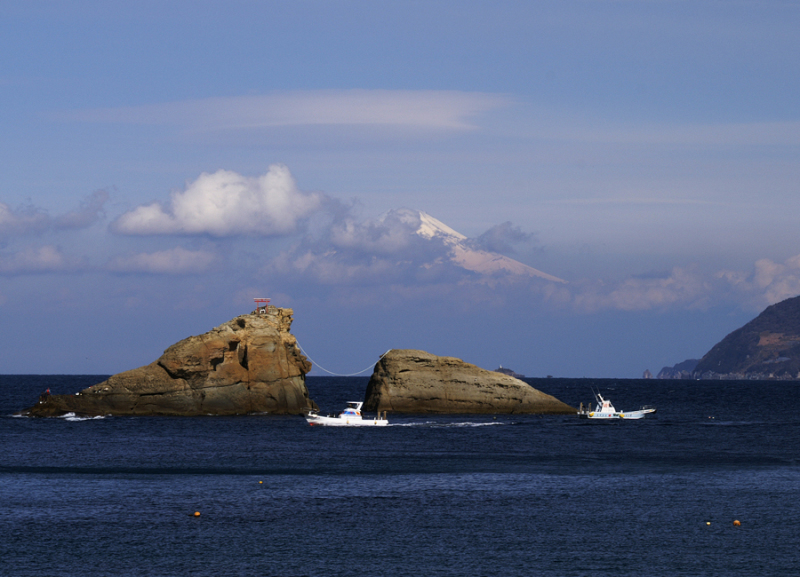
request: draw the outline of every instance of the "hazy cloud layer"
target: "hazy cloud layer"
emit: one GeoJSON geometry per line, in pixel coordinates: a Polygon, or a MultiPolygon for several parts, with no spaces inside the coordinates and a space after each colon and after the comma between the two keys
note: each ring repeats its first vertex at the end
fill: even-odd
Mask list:
{"type": "MultiPolygon", "coordinates": [[[[524,301],[526,306],[547,306],[558,310],[589,314],[612,310],[629,312],[655,310],[704,310],[723,303],[755,311],[800,293],[800,254],[779,264],[763,258],[749,271],[713,271],[694,265],[675,267],[663,274],[632,277],[618,281],[578,280],[560,284],[507,270],[492,274],[466,270],[454,259],[453,246],[436,236],[430,238],[416,234],[421,222],[413,211],[389,211],[382,219],[359,222],[349,218],[334,224],[326,235],[312,243],[304,241],[285,251],[270,263],[269,269],[310,284],[352,286],[364,298],[364,285],[390,288],[394,297],[403,294],[428,294],[428,298],[454,298],[454,294],[473,301],[513,303],[524,301]]],[[[536,238],[508,222],[492,228],[477,238],[467,240],[468,245],[513,255],[515,243],[534,243],[536,238]]]]}
{"type": "Polygon", "coordinates": [[[307,238],[282,254],[270,264],[284,273],[313,282],[325,284],[348,284],[367,283],[371,285],[403,283],[430,283],[449,276],[455,282],[454,267],[446,260],[451,249],[440,239],[423,237],[415,233],[420,225],[419,215],[413,211],[401,209],[389,211],[380,219],[361,222],[349,217],[335,221],[322,236],[314,239],[307,238]]]}
{"type": "Polygon", "coordinates": [[[296,233],[299,222],[321,208],[325,196],[318,193],[306,193],[299,190],[287,166],[276,164],[271,166],[266,174],[258,177],[247,177],[228,170],[220,170],[212,174],[204,173],[194,182],[188,183],[184,191],[172,193],[167,207],[158,202],[139,207],[122,215],[111,224],[112,231],[128,235],[193,235],[206,234],[217,237],[244,236],[272,236],[296,233]]]}
{"type": "Polygon", "coordinates": [[[78,209],[59,216],[54,219],[54,227],[61,229],[76,229],[85,228],[100,220],[105,214],[103,208],[109,197],[108,191],[102,190],[98,190],[91,194],[83,201],[78,209]]]}
{"type": "Polygon", "coordinates": [[[420,90],[322,90],[316,91],[276,92],[267,95],[204,99],[133,107],[80,111],[69,114],[70,118],[83,121],[167,125],[179,125],[199,130],[246,129],[282,126],[333,125],[399,126],[405,129],[411,128],[461,130],[473,127],[468,120],[482,112],[506,105],[510,99],[504,95],[469,92],[420,90]]]}
{"type": "Polygon", "coordinates": [[[707,305],[712,293],[711,279],[695,269],[675,267],[666,275],[657,277],[637,278],[629,278],[619,282],[607,284],[600,282],[588,282],[578,283],[575,291],[572,295],[571,304],[578,312],[591,313],[607,310],[640,311],[655,309],[666,309],[671,307],[686,308],[695,308],[707,305]]]}
{"type": "Polygon", "coordinates": [[[188,274],[205,272],[216,262],[216,255],[211,252],[201,250],[195,251],[188,250],[180,247],[151,253],[141,253],[129,256],[118,256],[109,261],[105,268],[114,272],[164,274],[188,274]]]}
{"type": "Polygon", "coordinates": [[[765,259],[757,260],[750,271],[736,271],[732,270],[710,271],[697,266],[675,267],[666,275],[642,278],[634,277],[615,283],[605,283],[594,281],[585,281],[572,287],[571,304],[578,312],[591,313],[606,310],[639,311],[662,309],[706,309],[723,303],[733,305],[745,310],[757,312],[768,306],[789,298],[800,295],[800,254],[780,263],[765,259]]]}
{"type": "Polygon", "coordinates": [[[104,215],[103,208],[108,198],[108,193],[104,190],[98,190],[90,195],[83,201],[78,209],[56,217],[50,217],[45,210],[31,205],[13,209],[6,204],[0,202],[0,237],[29,234],[37,234],[52,229],[80,229],[88,227],[101,219],[104,215]]]}
{"type": "MultiPolygon", "coordinates": [[[[207,274],[215,267],[236,267],[244,256],[262,265],[262,273],[322,295],[329,286],[350,287],[362,298],[420,298],[452,300],[464,297],[464,303],[488,302],[541,307],[590,315],[602,311],[703,310],[723,303],[753,312],[800,293],[800,254],[779,263],[765,258],[755,262],[751,270],[711,270],[693,265],[676,266],[664,274],[630,277],[622,280],[564,279],[570,282],[556,286],[558,279],[534,277],[524,271],[536,262],[521,263],[505,258],[519,267],[468,266],[463,253],[535,259],[536,236],[507,221],[469,240],[426,214],[407,209],[390,210],[378,219],[358,220],[347,205],[321,194],[300,191],[287,166],[273,164],[265,175],[249,177],[225,170],[202,174],[182,190],[172,193],[168,202],[140,206],[120,216],[111,225],[111,231],[127,235],[206,235],[212,237],[205,250],[191,250],[180,247],[113,256],[103,265],[90,265],[92,254],[70,259],[53,244],[0,253],[0,274],[6,276],[91,270],[135,274],[207,274]],[[248,240],[225,240],[226,259],[220,259],[224,237],[283,237],[282,248],[257,254],[239,251],[248,240]],[[278,254],[266,263],[261,255],[278,254]],[[313,227],[305,226],[313,218],[313,227]]],[[[103,218],[109,194],[100,189],[85,198],[77,209],[55,217],[32,205],[14,209],[0,202],[0,238],[84,229],[103,218]]],[[[157,247],[164,239],[150,239],[157,247]]]]}
{"type": "Polygon", "coordinates": [[[51,245],[46,245],[41,247],[31,247],[15,253],[0,254],[0,274],[7,275],[16,275],[55,272],[69,272],[85,268],[85,264],[66,258],[59,248],[51,245]]]}
{"type": "Polygon", "coordinates": [[[473,242],[474,246],[481,249],[506,255],[517,253],[519,245],[526,245],[530,246],[536,244],[536,235],[522,231],[518,226],[514,226],[510,221],[508,221],[491,228],[487,231],[476,238],[473,242]]]}
{"type": "Polygon", "coordinates": [[[0,236],[8,236],[21,234],[38,233],[47,229],[50,225],[50,219],[48,215],[40,209],[33,207],[24,207],[14,210],[4,203],[0,203],[0,236]]]}

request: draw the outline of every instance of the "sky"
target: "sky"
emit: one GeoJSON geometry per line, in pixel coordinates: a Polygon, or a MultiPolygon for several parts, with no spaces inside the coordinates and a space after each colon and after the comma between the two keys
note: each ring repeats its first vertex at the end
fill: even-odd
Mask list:
{"type": "Polygon", "coordinates": [[[800,294],[800,35],[800,4],[788,1],[618,0],[552,1],[142,1],[134,3],[6,0],[0,8],[0,374],[112,374],[152,362],[171,344],[253,310],[255,296],[294,310],[293,333],[315,366],[311,375],[350,374],[372,366],[388,348],[412,348],[457,357],[491,370],[504,365],[528,376],[634,378],[703,354],[769,305],[800,294]],[[469,249],[504,256],[556,278],[466,269],[453,260],[452,245],[416,233],[420,210],[464,236],[469,249]]]}

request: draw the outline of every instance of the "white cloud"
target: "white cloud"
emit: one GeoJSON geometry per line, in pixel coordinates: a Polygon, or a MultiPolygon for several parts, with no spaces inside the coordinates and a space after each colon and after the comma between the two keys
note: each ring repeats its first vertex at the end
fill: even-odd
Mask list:
{"type": "Polygon", "coordinates": [[[204,173],[193,182],[188,183],[184,191],[171,193],[170,205],[166,208],[159,202],[137,208],[120,216],[111,226],[114,232],[131,235],[207,234],[220,237],[256,235],[264,236],[289,234],[295,232],[300,220],[319,210],[325,197],[318,193],[305,193],[299,190],[287,166],[275,164],[271,166],[266,174],[256,177],[246,177],[231,171],[220,170],[212,174],[204,173]]]}
{"type": "Polygon", "coordinates": [[[361,283],[372,285],[407,284],[439,282],[457,282],[466,272],[449,263],[450,248],[440,237],[424,237],[417,233],[421,225],[420,212],[406,209],[389,210],[379,219],[359,222],[347,216],[335,222],[314,240],[307,238],[300,244],[284,252],[269,265],[274,269],[303,280],[322,284],[355,285],[361,283]]]}
{"type": "Polygon", "coordinates": [[[419,248],[431,244],[420,238],[416,233],[422,223],[418,212],[405,209],[389,210],[382,218],[358,223],[351,219],[336,224],[331,228],[330,239],[331,244],[338,249],[348,249],[366,253],[395,255],[403,252],[413,245],[419,248]]]}
{"type": "Polygon", "coordinates": [[[50,245],[35,248],[31,247],[19,252],[0,255],[0,274],[11,275],[54,272],[61,272],[83,268],[83,266],[67,259],[57,247],[50,245]]]}
{"type": "Polygon", "coordinates": [[[207,271],[217,258],[213,253],[206,251],[193,251],[177,247],[172,249],[150,253],[142,253],[130,256],[121,256],[113,258],[106,266],[107,270],[118,272],[168,274],[182,274],[201,273],[207,271]]]}
{"type": "Polygon", "coordinates": [[[755,263],[755,270],[751,282],[753,286],[749,287],[747,282],[743,283],[744,287],[757,294],[760,298],[758,304],[767,306],[800,294],[800,255],[795,255],[782,263],[776,263],[768,259],[761,259],[755,263]]]}
{"type": "Polygon", "coordinates": [[[406,128],[458,130],[473,128],[469,120],[480,113],[506,105],[510,99],[504,95],[471,92],[419,90],[354,90],[339,90],[277,92],[265,95],[215,98],[132,107],[81,111],[70,114],[71,119],[85,121],[166,125],[179,125],[198,130],[243,129],[305,125],[396,126],[406,128]]]}

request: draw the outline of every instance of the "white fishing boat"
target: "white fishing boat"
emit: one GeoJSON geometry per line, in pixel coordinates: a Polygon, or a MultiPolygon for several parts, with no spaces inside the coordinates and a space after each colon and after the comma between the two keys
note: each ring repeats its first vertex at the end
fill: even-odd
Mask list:
{"type": "Polygon", "coordinates": [[[385,411],[373,418],[363,418],[361,412],[362,402],[347,402],[346,407],[342,412],[335,414],[324,416],[320,415],[317,411],[309,411],[305,417],[309,425],[334,426],[384,426],[388,425],[385,411]]]}
{"type": "Polygon", "coordinates": [[[657,412],[655,407],[645,406],[638,410],[630,411],[617,411],[608,399],[604,399],[598,391],[595,393],[596,403],[596,408],[592,411],[591,405],[584,407],[582,402],[578,414],[579,418],[598,419],[641,419],[647,414],[657,412]]]}

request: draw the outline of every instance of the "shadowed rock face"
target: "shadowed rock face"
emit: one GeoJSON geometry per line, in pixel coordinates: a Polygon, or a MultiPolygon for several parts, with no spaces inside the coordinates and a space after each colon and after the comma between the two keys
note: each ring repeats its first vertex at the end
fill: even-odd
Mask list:
{"type": "Polygon", "coordinates": [[[718,343],[701,359],[694,369],[694,376],[700,378],[769,379],[773,378],[800,379],[800,297],[793,297],[770,306],[749,323],[727,335],[722,341],[718,343]]]}
{"type": "Polygon", "coordinates": [[[390,411],[406,413],[490,413],[495,414],[528,413],[575,414],[575,409],[513,377],[480,368],[453,357],[439,357],[423,351],[413,350],[392,350],[377,363],[367,388],[364,409],[370,411],[390,411]]]}
{"type": "Polygon", "coordinates": [[[270,307],[267,313],[243,315],[221,325],[202,335],[189,337],[169,347],[158,360],[148,365],[116,375],[75,395],[55,395],[42,398],[39,403],[21,413],[30,416],[57,416],[70,412],[87,415],[227,415],[260,412],[283,414],[301,414],[317,405],[308,398],[304,375],[311,369],[311,363],[300,353],[294,336],[289,332],[292,321],[293,310],[270,307]]]}

